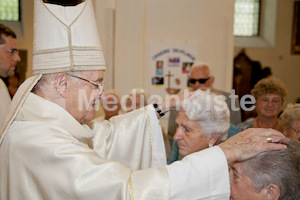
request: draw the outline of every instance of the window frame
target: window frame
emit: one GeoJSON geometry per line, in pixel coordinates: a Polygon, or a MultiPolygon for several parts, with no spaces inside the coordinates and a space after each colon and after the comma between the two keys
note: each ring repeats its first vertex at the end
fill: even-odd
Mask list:
{"type": "Polygon", "coordinates": [[[18,20],[4,20],[0,19],[0,22],[21,22],[22,20],[22,14],[21,16],[22,12],[21,10],[22,10],[21,0],[18,0],[18,20]]]}
{"type": "Polygon", "coordinates": [[[276,32],[276,25],[277,5],[277,1],[279,0],[261,0],[260,3],[260,23],[259,30],[260,34],[257,36],[234,36],[234,46],[237,47],[273,47],[275,46],[276,32]]]}
{"type": "MultiPolygon", "coordinates": [[[[257,35],[234,35],[234,37],[253,37],[260,36],[261,19],[261,10],[262,0],[257,0],[259,1],[259,5],[258,18],[258,26],[257,35]]],[[[234,9],[234,17],[235,15],[235,7],[234,9]]],[[[234,23],[233,26],[235,25],[234,23]]]]}

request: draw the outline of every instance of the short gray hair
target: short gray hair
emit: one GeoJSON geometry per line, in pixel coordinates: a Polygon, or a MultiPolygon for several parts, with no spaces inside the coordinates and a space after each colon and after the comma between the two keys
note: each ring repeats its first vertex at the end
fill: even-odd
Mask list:
{"type": "Polygon", "coordinates": [[[261,191],[262,189],[270,184],[276,184],[280,189],[280,196],[279,200],[295,200],[300,198],[300,142],[293,140],[287,145],[287,149],[279,151],[268,151],[261,154],[253,158],[248,160],[241,163],[241,167],[244,173],[249,177],[252,182],[252,186],[256,189],[257,192],[261,191]]]}
{"type": "Polygon", "coordinates": [[[292,126],[292,125],[295,120],[300,120],[300,105],[299,103],[297,104],[288,104],[285,110],[284,111],[280,116],[280,128],[282,131],[287,130],[289,130],[292,126]]]}
{"type": "Polygon", "coordinates": [[[37,83],[32,90],[35,94],[35,91],[39,89],[44,92],[44,93],[46,96],[48,91],[51,87],[52,89],[54,85],[55,76],[56,78],[57,74],[62,73],[74,75],[78,75],[77,76],[81,74],[81,72],[86,72],[84,71],[76,71],[72,72],[61,72],[53,73],[43,74],[41,78],[37,83]]]}
{"type": "Polygon", "coordinates": [[[192,73],[193,69],[198,68],[205,66],[207,66],[207,67],[209,70],[209,75],[212,76],[213,76],[213,71],[210,66],[210,64],[202,61],[198,61],[194,63],[193,64],[190,70],[190,74],[191,76],[191,71],[192,73]]]}
{"type": "Polygon", "coordinates": [[[227,139],[227,135],[230,125],[230,113],[227,105],[224,99],[224,96],[215,94],[210,92],[209,90],[205,91],[197,90],[194,98],[185,100],[181,103],[181,107],[185,112],[185,113],[189,119],[194,121],[198,121],[201,127],[203,132],[206,136],[210,137],[216,134],[222,134],[217,142],[217,144],[227,139]]]}

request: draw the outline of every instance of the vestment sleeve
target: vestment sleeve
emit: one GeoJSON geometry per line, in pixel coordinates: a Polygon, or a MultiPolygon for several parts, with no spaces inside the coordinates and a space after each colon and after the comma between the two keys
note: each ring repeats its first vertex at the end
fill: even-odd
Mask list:
{"type": "Polygon", "coordinates": [[[9,112],[9,107],[11,103],[11,101],[8,90],[5,84],[1,78],[0,79],[0,95],[1,99],[0,108],[0,128],[1,126],[1,125],[4,121],[6,117],[9,112]]]}
{"type": "Polygon", "coordinates": [[[229,199],[230,193],[230,188],[229,175],[227,161],[225,155],[221,149],[217,146],[212,148],[206,149],[196,153],[191,154],[187,156],[181,161],[174,162],[170,165],[166,166],[169,174],[170,184],[170,199],[174,200],[191,199],[207,199],[220,200],[229,199]]]}
{"type": "Polygon", "coordinates": [[[131,112],[126,114],[120,115],[113,117],[108,121],[99,122],[95,122],[92,129],[94,134],[92,141],[92,148],[102,157],[111,160],[120,162],[131,169],[136,170],[145,169],[151,167],[158,167],[166,164],[166,159],[164,142],[161,128],[154,109],[152,105],[148,105],[148,106],[131,112]]]}

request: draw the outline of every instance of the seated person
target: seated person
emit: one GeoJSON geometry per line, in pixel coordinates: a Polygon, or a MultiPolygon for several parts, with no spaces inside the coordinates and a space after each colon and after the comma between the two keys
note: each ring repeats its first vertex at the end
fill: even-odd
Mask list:
{"type": "Polygon", "coordinates": [[[178,152],[176,152],[176,146],[173,145],[170,159],[170,163],[180,159],[180,155],[184,157],[189,154],[199,151],[219,143],[227,139],[227,133],[230,126],[229,110],[227,105],[222,96],[202,91],[198,96],[191,100],[186,100],[181,103],[181,107],[178,113],[176,120],[178,127],[174,136],[174,140],[177,142],[180,154],[178,158],[178,152]]]}
{"type": "Polygon", "coordinates": [[[300,103],[296,104],[288,104],[286,108],[282,114],[280,116],[281,121],[280,126],[281,130],[286,137],[292,138],[296,140],[300,141],[300,103]]]}
{"type": "Polygon", "coordinates": [[[132,89],[127,98],[126,99],[126,111],[129,112],[138,109],[147,105],[147,100],[146,95],[144,89],[132,89]]]}
{"type": "Polygon", "coordinates": [[[241,162],[232,164],[230,171],[231,197],[232,200],[242,200],[247,199],[256,200],[260,199],[267,200],[300,200],[300,142],[294,140],[289,143],[287,149],[279,151],[268,151],[258,155],[251,159],[241,162]]]}
{"type": "MultiPolygon", "coordinates": [[[[228,106],[230,113],[230,120],[231,124],[228,135],[228,138],[234,135],[240,131],[239,128],[238,128],[234,126],[241,122],[241,113],[240,109],[236,110],[233,109],[233,107],[238,108],[240,107],[239,102],[237,98],[234,99],[233,105],[231,105],[232,101],[230,97],[231,94],[227,92],[220,90],[217,89],[213,87],[215,79],[212,68],[209,64],[199,61],[201,62],[194,62],[190,71],[189,86],[193,92],[194,91],[198,89],[205,90],[209,90],[217,94],[223,95],[226,99],[225,100],[228,106]]],[[[168,134],[168,139],[170,143],[176,146],[176,140],[174,143],[173,138],[174,137],[177,127],[176,122],[175,122],[178,111],[176,110],[170,112],[169,116],[168,129],[167,128],[168,134]]]]}
{"type": "Polygon", "coordinates": [[[272,77],[266,78],[259,80],[251,91],[251,93],[254,97],[256,99],[255,108],[257,115],[258,116],[254,118],[250,118],[236,126],[242,131],[248,128],[272,128],[276,130],[280,130],[279,125],[280,121],[278,117],[285,99],[287,92],[285,87],[283,83],[279,79],[272,77]]]}

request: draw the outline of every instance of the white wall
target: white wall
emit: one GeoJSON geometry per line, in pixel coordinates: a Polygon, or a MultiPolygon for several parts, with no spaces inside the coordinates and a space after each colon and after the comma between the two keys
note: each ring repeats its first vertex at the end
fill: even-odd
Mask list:
{"type": "Polygon", "coordinates": [[[199,47],[199,58],[211,64],[216,78],[215,87],[229,91],[231,89],[232,79],[233,35],[232,37],[233,17],[233,9],[234,1],[232,0],[166,0],[116,0],[115,33],[115,70],[114,74],[115,78],[114,82],[115,88],[119,93],[123,94],[136,87],[145,87],[144,82],[144,68],[147,62],[146,57],[147,49],[150,42],[183,43],[196,43],[199,47]]]}

